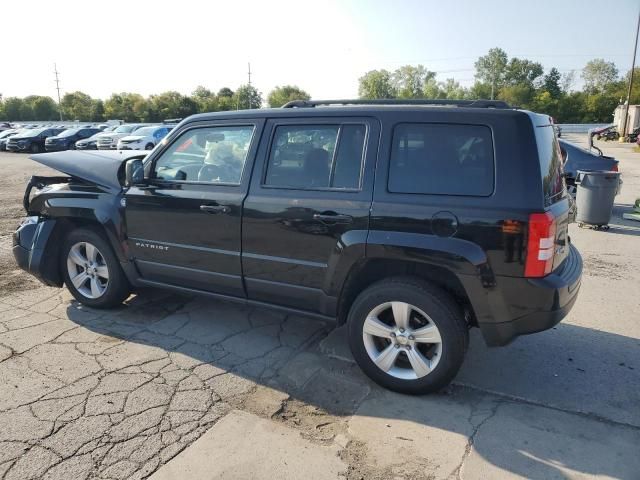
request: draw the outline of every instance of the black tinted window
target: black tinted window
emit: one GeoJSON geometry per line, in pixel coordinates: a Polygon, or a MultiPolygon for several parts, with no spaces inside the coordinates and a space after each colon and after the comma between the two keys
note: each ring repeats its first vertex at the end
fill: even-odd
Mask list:
{"type": "Polygon", "coordinates": [[[493,192],[494,184],[494,157],[491,132],[487,126],[448,124],[400,124],[394,129],[388,186],[390,192],[405,193],[487,196],[493,192]]]}
{"type": "Polygon", "coordinates": [[[557,139],[556,138],[554,128],[551,125],[535,127],[536,137],[541,173],[545,202],[549,206],[566,195],[566,186],[563,174],[562,157],[557,139]]]}
{"type": "Polygon", "coordinates": [[[276,128],[268,164],[265,184],[271,186],[306,189],[311,188],[356,189],[360,188],[360,180],[366,130],[364,125],[347,124],[349,125],[328,125],[280,126],[276,128]]]}

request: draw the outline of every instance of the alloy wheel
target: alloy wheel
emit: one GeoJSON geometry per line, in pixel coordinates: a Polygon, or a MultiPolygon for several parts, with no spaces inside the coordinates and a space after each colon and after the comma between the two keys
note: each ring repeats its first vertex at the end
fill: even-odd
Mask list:
{"type": "Polygon", "coordinates": [[[67,258],[67,268],[70,281],[78,292],[84,296],[91,299],[96,299],[102,296],[106,292],[109,280],[109,273],[105,258],[95,245],[88,242],[78,242],[70,248],[67,258]]]}
{"type": "Polygon", "coordinates": [[[411,304],[397,301],[391,301],[377,306],[368,314],[363,324],[363,340],[367,353],[374,364],[386,373],[396,378],[406,380],[413,380],[424,377],[433,371],[438,364],[442,355],[442,339],[438,327],[426,313],[411,304]]]}

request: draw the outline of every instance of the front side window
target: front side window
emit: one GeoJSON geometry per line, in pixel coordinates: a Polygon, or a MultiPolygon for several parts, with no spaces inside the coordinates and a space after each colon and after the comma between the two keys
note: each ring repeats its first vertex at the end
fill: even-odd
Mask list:
{"type": "Polygon", "coordinates": [[[389,192],[399,193],[487,196],[492,194],[494,186],[494,155],[491,131],[487,126],[451,124],[399,124],[394,128],[388,185],[389,192]]]}
{"type": "Polygon", "coordinates": [[[168,149],[161,154],[154,167],[153,177],[160,180],[175,181],[208,182],[213,183],[238,185],[240,183],[254,130],[254,126],[222,126],[201,128],[186,131],[175,140],[168,149]]]}
{"type": "Polygon", "coordinates": [[[278,187],[306,189],[359,189],[366,132],[366,125],[354,124],[343,125],[308,125],[280,126],[276,128],[271,148],[265,181],[265,185],[278,187]]]}

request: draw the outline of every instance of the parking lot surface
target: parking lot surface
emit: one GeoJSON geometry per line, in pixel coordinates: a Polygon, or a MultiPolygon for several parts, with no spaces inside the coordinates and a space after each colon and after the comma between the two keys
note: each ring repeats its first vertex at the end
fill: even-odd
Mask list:
{"type": "Polygon", "coordinates": [[[520,338],[506,348],[488,349],[474,330],[465,365],[453,385],[438,395],[411,397],[388,392],[371,383],[351,361],[343,329],[305,318],[160,291],[141,291],[118,310],[98,311],[79,306],[65,290],[44,287],[14,267],[10,253],[10,233],[22,215],[20,201],[28,175],[47,173],[24,155],[0,153],[3,176],[0,183],[0,477],[6,479],[85,479],[261,478],[358,479],[640,478],[640,224],[621,219],[640,192],[640,156],[627,145],[601,143],[603,150],[619,159],[625,186],[617,199],[610,231],[570,228],[571,239],[581,252],[585,263],[580,298],[568,317],[552,330],[520,338]]]}

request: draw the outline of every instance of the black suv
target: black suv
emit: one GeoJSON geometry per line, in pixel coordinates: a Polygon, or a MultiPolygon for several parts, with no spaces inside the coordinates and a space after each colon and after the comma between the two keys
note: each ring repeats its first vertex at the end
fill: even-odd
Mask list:
{"type": "Polygon", "coordinates": [[[65,128],[57,127],[51,128],[43,128],[22,130],[20,133],[9,138],[6,145],[6,150],[16,152],[26,152],[37,153],[45,150],[45,142],[48,137],[55,136],[59,134],[65,130],[65,128]]]}
{"type": "Polygon", "coordinates": [[[93,127],[82,127],[78,128],[72,128],[65,130],[57,135],[56,136],[48,137],[45,142],[45,147],[46,151],[54,151],[71,150],[76,148],[76,141],[88,138],[96,134],[101,132],[101,129],[93,127]]]}
{"type": "Polygon", "coordinates": [[[505,345],[519,335],[550,329],[566,315],[576,300],[581,281],[582,259],[568,237],[569,202],[562,170],[562,158],[550,118],[491,101],[427,101],[415,102],[353,101],[331,102],[295,101],[279,109],[198,114],[185,119],[147,156],[138,152],[64,152],[36,155],[31,158],[68,175],[56,178],[32,177],[25,194],[25,207],[29,216],[14,235],[14,253],[19,265],[49,285],[66,286],[80,303],[97,308],[116,307],[137,287],[150,286],[194,293],[346,322],[352,353],[363,370],[375,381],[391,389],[411,393],[433,392],[451,381],[463,362],[470,327],[479,327],[488,345],[505,345]]]}

